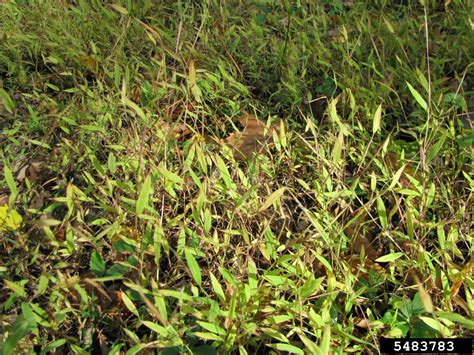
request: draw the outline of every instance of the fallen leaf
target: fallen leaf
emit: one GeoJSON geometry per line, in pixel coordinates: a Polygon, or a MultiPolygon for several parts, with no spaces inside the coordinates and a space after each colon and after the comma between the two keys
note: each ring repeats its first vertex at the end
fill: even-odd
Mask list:
{"type": "Polygon", "coordinates": [[[45,198],[49,195],[44,191],[42,191],[40,192],[35,194],[35,196],[31,199],[29,204],[29,208],[35,209],[39,209],[43,207],[45,198]]]}
{"type": "Polygon", "coordinates": [[[80,59],[80,63],[85,67],[92,71],[95,71],[97,66],[97,62],[93,57],[89,56],[84,56],[80,59]]]}
{"type": "Polygon", "coordinates": [[[357,327],[364,329],[369,329],[371,328],[371,324],[369,320],[365,318],[357,317],[355,318],[354,319],[354,325],[357,327]]]}
{"type": "Polygon", "coordinates": [[[4,194],[0,194],[0,206],[5,205],[7,204],[9,199],[9,195],[4,194]]]}
{"type": "Polygon", "coordinates": [[[370,260],[374,260],[379,256],[377,251],[373,246],[373,242],[370,241],[366,236],[361,233],[357,234],[356,234],[353,240],[352,245],[353,251],[357,254],[361,254],[363,249],[364,251],[364,255],[370,260]]]}
{"type": "Polygon", "coordinates": [[[26,177],[26,171],[28,167],[28,165],[25,165],[24,167],[20,169],[17,175],[17,180],[19,181],[23,181],[26,177]]]}
{"type": "Polygon", "coordinates": [[[180,123],[178,124],[173,126],[169,134],[171,134],[177,139],[181,139],[190,135],[192,132],[187,126],[185,123],[180,123]]]}
{"type": "Polygon", "coordinates": [[[43,162],[35,161],[37,162],[32,162],[26,165],[22,168],[20,170],[17,175],[17,179],[18,181],[22,181],[26,179],[27,177],[30,182],[34,182],[37,180],[40,169],[43,164],[43,162]]]}
{"type": "Polygon", "coordinates": [[[466,313],[467,314],[472,318],[472,311],[468,303],[458,295],[455,296],[453,300],[455,304],[462,308],[466,313]]]}
{"type": "Polygon", "coordinates": [[[193,132],[188,127],[185,123],[181,122],[176,124],[171,124],[167,122],[161,120],[156,124],[156,128],[160,130],[165,136],[167,140],[176,140],[181,141],[186,138],[190,136],[193,132]]]}
{"type": "Polygon", "coordinates": [[[266,124],[254,116],[246,113],[239,118],[239,122],[245,127],[242,131],[233,133],[220,142],[223,144],[228,146],[234,153],[236,160],[244,160],[252,157],[254,152],[258,154],[262,152],[266,144],[271,144],[273,141],[273,132],[276,131],[278,132],[280,128],[279,123],[275,123],[270,127],[266,133],[266,124]]]}
{"type": "Polygon", "coordinates": [[[366,258],[362,260],[357,256],[351,256],[347,261],[349,266],[352,273],[358,276],[358,279],[367,278],[371,269],[374,272],[379,275],[385,274],[385,269],[381,266],[373,261],[366,258]]]}

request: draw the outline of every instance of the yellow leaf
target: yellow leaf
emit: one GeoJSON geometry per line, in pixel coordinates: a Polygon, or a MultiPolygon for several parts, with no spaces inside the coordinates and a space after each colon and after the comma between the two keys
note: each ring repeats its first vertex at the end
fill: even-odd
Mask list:
{"type": "Polygon", "coordinates": [[[7,205],[3,205],[5,206],[0,206],[0,231],[13,230],[14,230],[18,229],[21,225],[22,221],[22,217],[16,210],[10,209],[9,209],[7,205]]]}
{"type": "Polygon", "coordinates": [[[123,7],[117,4],[111,4],[110,6],[115,10],[120,13],[124,15],[127,15],[128,13],[127,9],[126,9],[123,7]]]}
{"type": "Polygon", "coordinates": [[[422,302],[423,306],[428,313],[433,313],[434,309],[432,301],[430,296],[426,291],[422,285],[423,284],[419,283],[418,286],[420,298],[422,302]]]}
{"type": "Polygon", "coordinates": [[[189,72],[188,79],[188,83],[189,87],[193,87],[196,83],[196,72],[195,65],[194,61],[191,60],[189,64],[189,69],[188,67],[189,72]]]}
{"type": "Polygon", "coordinates": [[[393,34],[395,33],[395,31],[391,23],[384,17],[383,19],[389,31],[393,34]]]}
{"type": "Polygon", "coordinates": [[[374,115],[373,120],[373,134],[377,133],[378,129],[379,131],[381,121],[382,105],[380,104],[377,109],[374,115]]]}
{"type": "Polygon", "coordinates": [[[136,103],[125,97],[122,100],[123,104],[127,106],[133,110],[139,117],[145,121],[146,121],[146,116],[144,112],[141,107],[139,107],[136,103]]]}
{"type": "Polygon", "coordinates": [[[342,129],[339,133],[333,148],[332,153],[333,159],[336,164],[339,164],[342,159],[341,158],[341,153],[344,146],[344,137],[342,129]]]}
{"type": "Polygon", "coordinates": [[[259,212],[265,211],[267,209],[276,201],[282,196],[286,189],[286,187],[283,187],[279,189],[270,194],[265,202],[261,207],[259,210],[259,212]]]}

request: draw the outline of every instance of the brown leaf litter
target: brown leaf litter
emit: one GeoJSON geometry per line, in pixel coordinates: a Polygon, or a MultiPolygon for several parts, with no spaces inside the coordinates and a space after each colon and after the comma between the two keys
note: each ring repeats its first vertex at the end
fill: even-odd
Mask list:
{"type": "Polygon", "coordinates": [[[266,145],[273,143],[273,133],[276,132],[278,133],[280,129],[279,123],[274,123],[268,129],[265,123],[251,114],[246,113],[238,119],[244,128],[241,132],[235,132],[231,134],[226,138],[220,141],[220,143],[228,146],[233,151],[236,160],[244,160],[252,157],[254,153],[258,154],[262,153],[266,145]]]}

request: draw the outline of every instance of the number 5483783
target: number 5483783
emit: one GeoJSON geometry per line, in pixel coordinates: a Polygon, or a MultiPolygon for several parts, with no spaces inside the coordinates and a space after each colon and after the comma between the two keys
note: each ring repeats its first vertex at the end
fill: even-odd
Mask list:
{"type": "Polygon", "coordinates": [[[454,350],[454,341],[436,340],[413,340],[407,339],[405,340],[399,340],[394,341],[393,346],[394,344],[393,350],[397,352],[406,351],[408,352],[413,351],[418,351],[422,352],[427,351],[437,352],[450,351],[454,350]]]}

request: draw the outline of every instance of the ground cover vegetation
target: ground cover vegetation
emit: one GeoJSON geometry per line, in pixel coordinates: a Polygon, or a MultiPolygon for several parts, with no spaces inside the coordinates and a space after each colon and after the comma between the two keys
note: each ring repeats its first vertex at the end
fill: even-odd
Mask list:
{"type": "Polygon", "coordinates": [[[20,0],[0,2],[0,344],[3,353],[146,353],[155,351],[161,354],[264,353],[378,353],[380,337],[465,337],[473,335],[472,267],[473,131],[469,128],[474,79],[473,3],[468,1],[177,1],[20,0]]]}

